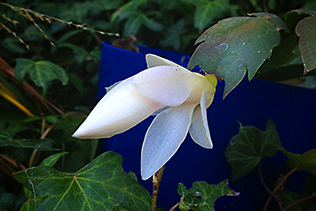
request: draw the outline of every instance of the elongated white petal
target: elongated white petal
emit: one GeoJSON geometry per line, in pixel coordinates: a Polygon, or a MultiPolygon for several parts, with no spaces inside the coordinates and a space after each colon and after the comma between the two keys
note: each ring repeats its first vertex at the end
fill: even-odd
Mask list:
{"type": "Polygon", "coordinates": [[[192,120],[192,124],[189,130],[190,135],[191,137],[194,141],[196,143],[202,147],[209,149],[213,148],[213,144],[211,138],[209,129],[208,125],[206,107],[206,97],[204,92],[203,92],[201,97],[200,106],[197,106],[194,111],[193,114],[192,120]]]}
{"type": "Polygon", "coordinates": [[[187,98],[195,86],[194,81],[194,74],[189,71],[185,69],[177,68],[170,66],[157,66],[146,70],[141,72],[135,76],[132,83],[139,92],[145,96],[159,103],[163,104],[167,106],[177,106],[183,103],[187,98]]]}
{"type": "Polygon", "coordinates": [[[184,104],[177,107],[173,107],[166,110],[157,115],[147,131],[145,137],[142,147],[141,156],[141,174],[143,181],[149,178],[161,168],[176,152],[185,139],[189,129],[191,123],[192,115],[193,111],[197,104],[184,104]]]}
{"type": "Polygon", "coordinates": [[[134,126],[149,116],[157,110],[166,106],[162,105],[152,100],[147,98],[139,93],[131,83],[133,79],[133,76],[123,81],[114,87],[109,93],[105,95],[95,107],[86,119],[73,135],[74,137],[83,138],[101,138],[110,137],[114,135],[125,131],[134,126]]]}
{"type": "Polygon", "coordinates": [[[185,68],[180,65],[177,64],[169,60],[163,58],[159,56],[152,54],[146,54],[146,58],[147,68],[149,68],[159,66],[163,66],[167,65],[168,66],[179,67],[185,69],[185,68]]]}

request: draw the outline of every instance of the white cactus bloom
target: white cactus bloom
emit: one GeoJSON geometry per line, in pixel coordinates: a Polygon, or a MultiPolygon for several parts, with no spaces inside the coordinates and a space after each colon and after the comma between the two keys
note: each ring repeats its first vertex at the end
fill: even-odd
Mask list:
{"type": "Polygon", "coordinates": [[[141,175],[143,180],[148,179],[160,169],[177,151],[189,132],[192,139],[199,145],[210,150],[213,146],[208,126],[206,110],[212,102],[215,92],[216,80],[215,76],[208,75],[208,79],[200,74],[191,72],[187,69],[168,60],[152,54],[146,54],[147,69],[127,79],[115,86],[103,97],[91,112],[87,118],[75,132],[73,136],[81,139],[90,138],[107,138],[123,132],[131,128],[157,111],[161,110],[150,125],[146,133],[142,147],[141,154],[141,175]]]}

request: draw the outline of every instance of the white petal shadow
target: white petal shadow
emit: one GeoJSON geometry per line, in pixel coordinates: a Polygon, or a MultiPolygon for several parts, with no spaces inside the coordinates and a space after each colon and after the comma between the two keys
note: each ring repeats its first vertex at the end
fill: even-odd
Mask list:
{"type": "Polygon", "coordinates": [[[146,133],[144,141],[142,146],[141,157],[141,175],[143,180],[147,180],[149,178],[161,168],[164,164],[170,160],[172,156],[176,153],[180,146],[186,138],[189,128],[191,124],[192,114],[196,104],[184,104],[177,107],[170,108],[162,112],[154,119],[146,133]]]}
{"type": "Polygon", "coordinates": [[[121,133],[131,128],[149,116],[157,110],[166,107],[140,94],[131,83],[133,79],[133,76],[123,81],[117,85],[108,93],[103,97],[91,112],[85,121],[81,125],[73,135],[73,137],[82,138],[107,138],[119,133],[121,133]]]}
{"type": "Polygon", "coordinates": [[[146,70],[139,73],[135,76],[133,80],[133,84],[140,93],[149,98],[159,103],[163,104],[167,106],[179,106],[184,102],[195,87],[195,75],[189,71],[185,69],[176,68],[171,66],[157,66],[146,70]]]}
{"type": "Polygon", "coordinates": [[[208,125],[207,115],[206,106],[206,97],[204,92],[203,91],[200,102],[200,106],[197,106],[194,111],[193,114],[191,128],[190,126],[189,132],[191,137],[194,141],[196,143],[202,147],[209,149],[213,149],[213,144],[211,138],[210,131],[208,125]]]}

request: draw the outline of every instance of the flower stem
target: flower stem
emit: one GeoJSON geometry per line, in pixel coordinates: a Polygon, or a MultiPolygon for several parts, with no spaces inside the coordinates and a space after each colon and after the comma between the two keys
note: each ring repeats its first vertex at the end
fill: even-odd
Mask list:
{"type": "Polygon", "coordinates": [[[163,167],[159,169],[157,173],[153,175],[153,191],[152,198],[151,211],[156,211],[157,205],[157,201],[159,189],[160,184],[162,177],[163,172],[165,168],[165,166],[163,166],[163,167]]]}
{"type": "Polygon", "coordinates": [[[174,210],[179,206],[181,202],[179,202],[173,206],[169,211],[173,211],[174,210]]]}

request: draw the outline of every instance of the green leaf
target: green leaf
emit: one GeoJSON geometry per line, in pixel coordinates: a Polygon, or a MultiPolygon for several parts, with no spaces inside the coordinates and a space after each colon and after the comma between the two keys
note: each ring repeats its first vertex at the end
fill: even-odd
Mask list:
{"type": "Polygon", "coordinates": [[[293,10],[287,13],[286,14],[284,19],[286,24],[290,30],[290,31],[294,32],[296,26],[298,22],[311,15],[314,16],[316,15],[316,11],[314,11],[306,9],[296,9],[298,10],[293,10]]]}
{"type": "Polygon", "coordinates": [[[196,9],[194,15],[194,26],[199,29],[200,33],[203,30],[213,22],[215,18],[222,17],[222,13],[224,13],[229,7],[229,1],[227,0],[219,0],[209,1],[201,0],[196,3],[196,9]]]}
{"type": "Polygon", "coordinates": [[[48,137],[53,139],[57,141],[60,145],[62,149],[68,153],[64,158],[63,156],[64,161],[57,164],[56,168],[67,170],[69,172],[73,172],[80,168],[84,165],[92,160],[95,156],[96,148],[97,148],[98,140],[95,139],[91,140],[82,140],[72,137],[72,135],[79,125],[83,122],[84,118],[81,116],[73,115],[59,121],[55,126],[53,130],[49,133],[48,137]]]}
{"type": "Polygon", "coordinates": [[[27,188],[24,187],[24,191],[25,195],[27,198],[27,200],[23,205],[20,210],[21,211],[34,211],[35,209],[36,202],[37,204],[42,198],[42,197],[35,195],[32,191],[27,188]]]}
{"type": "Polygon", "coordinates": [[[64,85],[68,83],[68,78],[66,73],[64,69],[53,63],[48,61],[42,61],[34,62],[33,60],[23,59],[16,59],[17,63],[15,68],[14,71],[15,77],[19,80],[23,80],[25,74],[29,73],[31,78],[36,85],[43,88],[43,93],[45,94],[47,90],[48,86],[48,82],[52,81],[52,80],[56,79],[60,80],[63,84],[64,85]]]}
{"type": "MultiPolygon", "coordinates": [[[[256,75],[256,77],[260,78],[260,75],[270,71],[273,70],[273,72],[276,71],[288,62],[293,58],[295,54],[294,50],[298,45],[298,37],[294,34],[283,33],[281,32],[282,37],[281,42],[277,47],[275,47],[270,58],[261,66],[258,72],[259,73],[260,71],[260,74],[256,75]]],[[[298,52],[297,56],[300,56],[298,52]]],[[[299,75],[302,76],[302,74],[299,75]]]]}
{"type": "Polygon", "coordinates": [[[41,162],[39,166],[41,167],[46,166],[53,167],[55,164],[60,158],[66,154],[68,154],[68,152],[62,152],[60,153],[54,154],[45,159],[41,162]]]}
{"type": "Polygon", "coordinates": [[[207,72],[223,78],[225,82],[224,98],[241,82],[247,71],[248,73],[249,81],[253,78],[259,68],[267,58],[271,55],[272,49],[280,43],[280,35],[273,23],[262,17],[234,17],[221,20],[215,25],[208,29],[196,40],[196,44],[200,43],[192,56],[188,66],[189,69],[193,69],[195,66],[199,65],[207,72]]]}
{"type": "Polygon", "coordinates": [[[214,203],[216,200],[218,198],[225,195],[236,195],[240,194],[232,190],[227,186],[227,181],[225,180],[216,185],[210,184],[209,184],[204,181],[197,181],[193,183],[191,188],[187,190],[185,186],[181,183],[179,183],[178,188],[178,193],[182,196],[181,201],[179,206],[180,210],[185,211],[189,210],[200,211],[213,211],[214,209],[214,203]]]}
{"type": "Polygon", "coordinates": [[[316,175],[316,149],[313,149],[306,152],[302,154],[297,154],[289,152],[286,149],[282,148],[281,147],[281,151],[290,159],[288,161],[291,167],[297,167],[302,170],[305,170],[315,175],[316,175]]]}
{"type": "Polygon", "coordinates": [[[229,143],[225,151],[225,155],[232,168],[232,180],[235,181],[239,179],[252,171],[259,162],[261,158],[265,157],[274,156],[277,152],[281,145],[280,139],[277,131],[275,125],[272,120],[269,119],[267,122],[266,131],[263,131],[252,126],[244,126],[240,125],[239,133],[232,138],[229,143]]]}
{"type": "MultiPolygon", "coordinates": [[[[284,207],[286,207],[299,200],[308,196],[304,195],[300,195],[286,188],[282,188],[282,190],[280,194],[279,195],[281,201],[284,207]]],[[[289,209],[287,210],[294,211],[311,211],[316,210],[316,207],[314,203],[310,200],[306,200],[304,201],[299,203],[295,205],[289,209]]]]}
{"type": "Polygon", "coordinates": [[[14,195],[10,193],[6,192],[4,187],[0,187],[0,210],[12,210],[12,208],[13,208],[17,197],[14,195]]]}
{"type": "Polygon", "coordinates": [[[74,54],[75,54],[75,58],[76,60],[79,64],[86,60],[86,59],[90,57],[90,55],[85,49],[83,46],[77,46],[70,43],[66,43],[62,44],[58,47],[66,47],[72,49],[74,54]]]}
{"type": "Polygon", "coordinates": [[[289,30],[286,24],[280,17],[276,15],[271,13],[261,12],[259,13],[250,13],[249,16],[261,17],[264,18],[269,21],[273,23],[275,27],[279,30],[283,29],[285,32],[289,32],[289,30]]]}
{"type": "Polygon", "coordinates": [[[7,38],[5,39],[1,42],[1,45],[8,50],[12,52],[19,53],[25,53],[26,46],[25,46],[21,43],[20,42],[17,38],[7,38]]]}
{"type": "Polygon", "coordinates": [[[11,126],[11,127],[3,129],[0,129],[0,147],[13,146],[11,147],[26,148],[37,149],[45,151],[48,151],[59,150],[54,148],[53,149],[52,145],[54,142],[53,140],[48,138],[42,139],[18,139],[13,136],[18,132],[22,131],[27,128],[15,127],[15,128],[11,126]]]}
{"type": "Polygon", "coordinates": [[[312,16],[304,19],[299,22],[296,27],[296,34],[300,37],[299,42],[299,47],[301,52],[304,68],[304,74],[305,74],[311,71],[316,68],[316,17],[312,16]]]}
{"type": "Polygon", "coordinates": [[[57,210],[73,210],[102,211],[111,210],[117,206],[121,205],[129,210],[146,211],[150,210],[151,198],[150,194],[144,188],[128,175],[123,170],[121,166],[122,162],[122,157],[114,152],[105,152],[80,170],[73,174],[60,172],[48,166],[36,167],[28,169],[24,171],[18,172],[14,175],[15,179],[32,191],[38,196],[42,197],[41,201],[36,202],[36,211],[57,210]]]}

